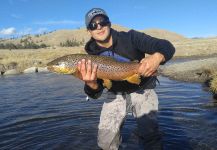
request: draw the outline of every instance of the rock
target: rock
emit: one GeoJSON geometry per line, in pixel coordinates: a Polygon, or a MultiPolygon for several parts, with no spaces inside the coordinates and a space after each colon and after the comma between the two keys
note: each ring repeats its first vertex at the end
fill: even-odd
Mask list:
{"type": "Polygon", "coordinates": [[[6,70],[4,65],[2,64],[0,64],[0,74],[2,75],[6,70]]]}
{"type": "Polygon", "coordinates": [[[44,72],[42,73],[49,72],[47,68],[48,67],[38,67],[37,70],[40,74],[41,73],[44,72]]]}
{"type": "Polygon", "coordinates": [[[30,73],[34,73],[38,72],[37,69],[37,67],[31,67],[26,69],[22,72],[26,74],[30,73]]]}
{"type": "Polygon", "coordinates": [[[5,71],[3,75],[16,75],[21,73],[15,69],[10,69],[12,70],[7,70],[6,73],[5,71]]]}

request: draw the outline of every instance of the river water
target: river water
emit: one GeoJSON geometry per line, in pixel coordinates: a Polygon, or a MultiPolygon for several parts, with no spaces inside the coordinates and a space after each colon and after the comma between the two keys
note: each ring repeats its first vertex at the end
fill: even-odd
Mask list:
{"type": "MultiPolygon", "coordinates": [[[[104,97],[102,96],[101,100],[94,100],[86,101],[86,97],[83,91],[83,83],[71,76],[47,73],[41,74],[37,74],[0,77],[0,149],[21,149],[25,150],[44,149],[52,149],[93,150],[98,149],[97,144],[97,126],[104,97]]],[[[212,95],[208,92],[204,90],[201,84],[181,82],[168,79],[169,78],[159,77],[160,85],[157,85],[156,91],[159,97],[160,104],[159,105],[158,119],[160,131],[162,135],[163,148],[167,150],[187,150],[191,149],[212,150],[217,149],[217,102],[212,99],[212,95]]],[[[129,115],[122,130],[123,138],[122,149],[138,149],[138,142],[136,137],[131,136],[136,127],[136,123],[132,116],[129,115]]]]}

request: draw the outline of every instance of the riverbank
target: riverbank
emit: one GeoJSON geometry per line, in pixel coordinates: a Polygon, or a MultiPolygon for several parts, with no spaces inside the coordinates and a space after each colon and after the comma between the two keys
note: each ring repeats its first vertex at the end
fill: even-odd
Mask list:
{"type": "Polygon", "coordinates": [[[174,63],[163,65],[165,66],[161,66],[160,71],[160,73],[164,76],[166,76],[172,79],[183,81],[192,82],[204,82],[209,77],[216,71],[217,71],[217,57],[209,57],[207,58],[201,58],[190,60],[191,59],[190,57],[188,61],[187,59],[182,62],[183,61],[178,61],[178,58],[174,63]]]}
{"type": "Polygon", "coordinates": [[[204,84],[204,85],[209,87],[211,92],[215,95],[213,96],[216,97],[217,91],[217,57],[213,56],[215,57],[208,56],[210,57],[201,57],[201,56],[197,58],[193,58],[193,60],[187,59],[183,61],[179,61],[178,59],[172,63],[162,66],[161,66],[159,70],[160,74],[174,80],[176,80],[188,82],[198,82],[204,84]]]}

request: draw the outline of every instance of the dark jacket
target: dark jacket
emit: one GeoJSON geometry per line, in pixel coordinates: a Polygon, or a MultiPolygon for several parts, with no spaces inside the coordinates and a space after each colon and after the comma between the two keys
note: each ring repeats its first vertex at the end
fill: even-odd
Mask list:
{"type": "MultiPolygon", "coordinates": [[[[109,52],[111,53],[111,57],[118,55],[119,55],[130,60],[131,61],[139,61],[145,57],[145,54],[152,54],[156,52],[163,54],[165,58],[165,62],[172,58],[173,54],[175,53],[175,49],[171,43],[169,41],[162,39],[155,38],[140,32],[133,30],[131,30],[127,32],[119,32],[113,29],[111,29],[111,33],[113,40],[113,45],[109,48],[105,48],[98,46],[93,38],[90,39],[87,43],[85,47],[86,52],[89,54],[96,55],[100,55],[105,52],[109,52]]],[[[115,93],[116,92],[124,92],[131,93],[140,90],[140,89],[155,88],[156,82],[156,77],[145,77],[147,78],[142,78],[142,82],[138,85],[131,84],[126,81],[112,81],[112,88],[109,90],[115,93]]],[[[84,90],[87,95],[93,98],[98,98],[101,94],[103,90],[102,81],[103,80],[98,79],[97,81],[100,87],[96,90],[91,89],[91,88],[86,85],[84,86],[84,90]]]]}

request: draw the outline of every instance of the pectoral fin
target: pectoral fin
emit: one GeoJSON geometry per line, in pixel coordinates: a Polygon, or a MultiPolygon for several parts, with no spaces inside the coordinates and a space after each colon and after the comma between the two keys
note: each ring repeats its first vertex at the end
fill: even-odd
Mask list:
{"type": "Polygon", "coordinates": [[[130,83],[139,85],[141,81],[140,75],[136,74],[133,75],[125,79],[126,80],[130,83]]]}
{"type": "Polygon", "coordinates": [[[111,80],[107,79],[103,79],[103,86],[107,88],[108,89],[110,89],[112,86],[112,84],[111,80]]]}

